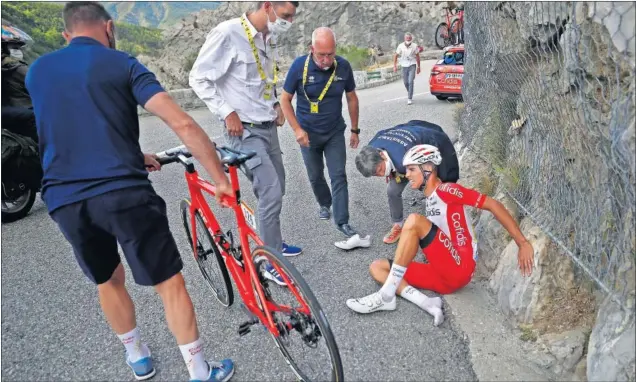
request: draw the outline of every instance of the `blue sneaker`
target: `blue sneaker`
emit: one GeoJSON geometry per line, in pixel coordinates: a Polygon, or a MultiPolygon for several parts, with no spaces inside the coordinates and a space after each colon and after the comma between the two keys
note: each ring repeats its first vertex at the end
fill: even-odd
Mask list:
{"type": "Polygon", "coordinates": [[[206,361],[210,370],[208,376],[204,381],[194,380],[190,380],[190,382],[225,382],[230,380],[233,375],[234,371],[234,364],[232,360],[228,359],[225,359],[220,362],[206,361]]]}
{"type": "Polygon", "coordinates": [[[284,280],[280,274],[271,264],[272,263],[267,262],[265,266],[265,270],[263,274],[266,278],[273,281],[279,285],[281,286],[285,286],[286,284],[284,280]]]}
{"type": "Polygon", "coordinates": [[[283,248],[282,252],[284,256],[289,257],[300,255],[302,253],[302,249],[300,248],[295,246],[291,246],[283,242],[283,248]]]}
{"type": "Polygon", "coordinates": [[[152,356],[151,358],[150,352],[146,345],[142,345],[146,350],[149,355],[146,357],[142,358],[135,362],[131,362],[128,357],[126,352],[126,363],[132,370],[136,379],[139,380],[146,380],[152,378],[156,374],[156,370],[153,365],[152,356]]]}

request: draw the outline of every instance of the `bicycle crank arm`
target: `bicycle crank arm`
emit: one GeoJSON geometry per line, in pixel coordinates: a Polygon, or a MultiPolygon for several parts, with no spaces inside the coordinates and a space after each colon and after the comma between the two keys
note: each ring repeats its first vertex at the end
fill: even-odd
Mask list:
{"type": "Polygon", "coordinates": [[[240,306],[249,319],[241,324],[239,326],[238,333],[241,337],[246,335],[250,333],[251,331],[251,326],[255,325],[256,324],[260,324],[260,320],[249,311],[246,306],[242,303],[238,306],[240,306]]]}

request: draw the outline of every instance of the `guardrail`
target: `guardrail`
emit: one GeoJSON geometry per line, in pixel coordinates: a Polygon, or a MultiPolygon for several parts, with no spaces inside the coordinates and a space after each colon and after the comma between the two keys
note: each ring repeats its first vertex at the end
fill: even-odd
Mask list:
{"type": "MultiPolygon", "coordinates": [[[[394,73],[392,65],[368,71],[354,71],[354,76],[356,84],[356,89],[359,90],[380,86],[398,80],[401,76],[401,68],[398,64],[398,71],[394,73]]],[[[172,97],[183,109],[187,110],[207,107],[197,96],[191,88],[170,90],[169,93],[172,97]]],[[[422,60],[440,57],[441,51],[431,51],[429,52],[422,52],[420,55],[422,60]]],[[[139,107],[138,112],[139,116],[150,115],[144,108],[139,107]]],[[[277,86],[282,89],[283,80],[280,80],[277,86]]]]}

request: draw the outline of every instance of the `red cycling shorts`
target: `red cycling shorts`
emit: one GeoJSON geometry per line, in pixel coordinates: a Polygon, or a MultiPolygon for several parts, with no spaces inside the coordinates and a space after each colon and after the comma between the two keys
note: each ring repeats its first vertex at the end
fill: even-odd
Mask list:
{"type": "MultiPolygon", "coordinates": [[[[410,285],[416,288],[430,290],[440,294],[450,294],[462,288],[470,282],[475,268],[475,264],[472,251],[458,251],[445,233],[435,225],[432,225],[430,232],[426,237],[420,240],[420,246],[429,263],[424,263],[413,261],[408,266],[403,278],[410,285]]],[[[389,260],[390,266],[392,266],[392,260],[389,260]]]]}

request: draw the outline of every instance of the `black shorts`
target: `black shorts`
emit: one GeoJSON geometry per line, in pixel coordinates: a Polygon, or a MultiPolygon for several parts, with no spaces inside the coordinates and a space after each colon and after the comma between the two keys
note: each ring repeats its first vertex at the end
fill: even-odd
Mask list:
{"type": "Polygon", "coordinates": [[[53,211],[51,216],[72,246],[79,265],[88,278],[97,284],[101,284],[109,280],[116,268],[121,262],[117,246],[119,242],[136,283],[140,285],[153,286],[167,280],[181,271],[183,264],[175,241],[169,228],[165,202],[154,190],[151,186],[136,186],[113,191],[62,207],[53,211]]]}

